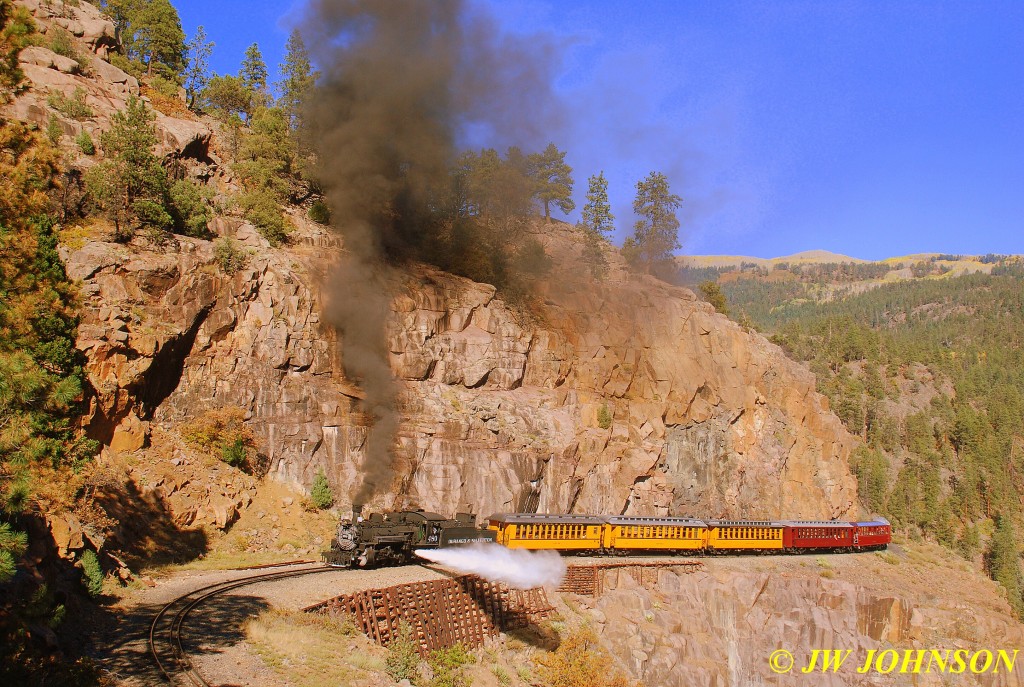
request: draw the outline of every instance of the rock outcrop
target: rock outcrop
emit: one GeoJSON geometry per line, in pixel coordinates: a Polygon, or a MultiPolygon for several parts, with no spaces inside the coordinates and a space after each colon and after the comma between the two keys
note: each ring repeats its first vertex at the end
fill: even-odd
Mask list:
{"type": "MultiPolygon", "coordinates": [[[[846,461],[853,442],[814,390],[814,378],[770,343],[715,314],[688,291],[622,274],[597,288],[568,282],[540,284],[546,302],[532,313],[509,306],[490,287],[423,267],[395,277],[387,344],[396,376],[402,381],[402,422],[393,482],[374,502],[379,506],[418,506],[447,512],[469,504],[481,512],[521,509],[764,517],[835,517],[851,512],[856,489],[846,461]],[[602,428],[602,408],[611,421],[602,428]]],[[[70,276],[82,280],[87,309],[79,334],[97,396],[88,431],[116,449],[133,450],[142,446],[148,422],[172,427],[215,407],[240,407],[261,439],[274,478],[303,487],[323,468],[346,506],[347,486],[360,481],[367,424],[359,406],[360,388],[343,373],[344,344],[321,320],[320,276],[331,268],[338,242],[323,229],[295,217],[300,227],[294,248],[273,250],[245,224],[225,222],[217,226],[252,251],[247,267],[232,276],[218,270],[210,241],[178,238],[176,246],[150,250],[92,241],[65,253],[70,276]]],[[[547,228],[555,252],[579,250],[571,229],[547,228]]]]}
{"type": "Polygon", "coordinates": [[[686,574],[664,569],[642,586],[625,569],[605,573],[605,594],[598,599],[576,598],[583,617],[597,629],[603,643],[633,675],[647,685],[699,687],[770,684],[861,685],[904,684],[1024,685],[1020,670],[983,674],[942,674],[935,664],[916,675],[878,672],[875,667],[858,674],[871,651],[896,650],[901,658],[905,650],[947,651],[1013,650],[1024,642],[1024,631],[993,583],[949,560],[948,553],[931,547],[913,548],[910,556],[864,554],[764,559],[724,559],[709,561],[704,572],[686,574]],[[835,672],[818,669],[811,674],[800,674],[816,650],[850,650],[849,659],[835,672]],[[793,654],[792,670],[779,674],[771,670],[768,657],[780,648],[793,654]]]}

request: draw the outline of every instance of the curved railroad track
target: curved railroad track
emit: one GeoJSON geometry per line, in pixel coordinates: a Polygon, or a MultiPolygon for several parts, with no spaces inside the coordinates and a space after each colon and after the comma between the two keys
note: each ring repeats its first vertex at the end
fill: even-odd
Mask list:
{"type": "MultiPolygon", "coordinates": [[[[317,564],[318,567],[262,573],[198,588],[167,603],[155,616],[150,626],[148,641],[150,654],[164,678],[172,684],[185,684],[197,687],[210,687],[209,683],[195,670],[184,648],[182,633],[185,620],[190,612],[205,601],[215,596],[244,586],[306,575],[335,571],[335,569],[317,564]],[[179,677],[185,678],[186,682],[181,681],[179,677]]],[[[302,561],[290,565],[310,563],[302,561]]]]}

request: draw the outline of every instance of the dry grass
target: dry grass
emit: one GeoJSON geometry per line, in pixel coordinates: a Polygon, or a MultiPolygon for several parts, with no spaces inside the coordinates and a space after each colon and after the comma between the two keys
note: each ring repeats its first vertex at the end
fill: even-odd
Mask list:
{"type": "Polygon", "coordinates": [[[354,627],[350,624],[324,616],[293,611],[271,610],[248,622],[245,627],[247,639],[264,663],[291,685],[298,687],[337,687],[364,681],[369,676],[383,671],[386,651],[355,632],[354,627]]]}

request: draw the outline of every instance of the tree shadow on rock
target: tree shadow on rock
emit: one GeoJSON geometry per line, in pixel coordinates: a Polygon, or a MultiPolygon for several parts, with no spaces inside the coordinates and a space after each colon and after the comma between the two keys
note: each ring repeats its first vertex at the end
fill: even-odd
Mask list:
{"type": "Polygon", "coordinates": [[[144,565],[149,566],[184,563],[198,558],[207,553],[209,546],[207,534],[202,528],[184,528],[174,522],[170,509],[156,490],[145,494],[140,492],[136,484],[130,480],[113,490],[105,489],[96,493],[94,498],[107,514],[118,523],[105,548],[123,553],[127,564],[134,569],[144,565]]]}

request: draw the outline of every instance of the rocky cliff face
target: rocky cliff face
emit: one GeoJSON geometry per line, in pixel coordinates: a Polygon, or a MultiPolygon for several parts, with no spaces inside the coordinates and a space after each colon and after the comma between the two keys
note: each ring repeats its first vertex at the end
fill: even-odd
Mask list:
{"type": "MultiPolygon", "coordinates": [[[[581,275],[581,242],[569,226],[557,223],[534,227],[559,267],[535,285],[535,300],[512,307],[492,287],[415,265],[390,278],[391,306],[386,346],[400,386],[401,426],[394,477],[370,505],[375,507],[416,506],[446,512],[471,505],[477,512],[524,510],[752,517],[837,517],[855,512],[855,484],[846,462],[854,442],[815,391],[813,376],[756,333],[746,332],[683,289],[628,274],[613,251],[608,279],[596,285],[581,275]]],[[[305,489],[320,468],[326,472],[344,508],[363,471],[367,421],[360,409],[360,386],[343,373],[344,342],[320,321],[326,279],[343,247],[335,234],[292,213],[296,230],[288,248],[271,248],[249,224],[226,216],[214,220],[213,233],[234,238],[249,254],[246,268],[228,275],[218,266],[212,241],[177,237],[166,244],[110,244],[97,226],[62,247],[71,278],[81,281],[85,311],[79,341],[95,393],[86,428],[112,452],[144,451],[155,422],[168,432],[214,408],[241,408],[270,463],[270,477],[305,489]]],[[[39,48],[22,55],[29,86],[8,108],[13,117],[44,123],[54,114],[46,95],[83,89],[96,115],[81,122],[59,117],[69,135],[85,129],[96,137],[139,84],[100,58],[111,46],[112,27],[92,6],[26,2],[45,31],[60,24],[83,40],[93,66],[86,73],[39,48]]],[[[193,177],[230,193],[233,181],[218,159],[214,123],[159,116],[156,122],[165,155],[193,177]]]]}
{"type": "Polygon", "coordinates": [[[863,554],[816,557],[733,558],[707,561],[704,571],[689,575],[661,569],[655,582],[649,571],[642,586],[625,570],[605,573],[606,593],[598,599],[576,598],[583,619],[595,625],[603,642],[633,675],[647,685],[696,687],[718,685],[805,684],[837,686],[894,684],[937,685],[1024,685],[1019,669],[985,674],[942,674],[936,664],[916,675],[880,672],[875,664],[863,674],[858,673],[872,650],[883,651],[931,650],[1007,650],[1011,655],[1024,639],[1021,625],[1014,619],[997,586],[935,547],[911,546],[906,554],[863,554]],[[810,675],[799,671],[809,664],[814,649],[851,650],[850,656],[837,672],[818,670],[810,675]],[[792,653],[795,663],[791,671],[779,675],[769,668],[769,656],[780,648],[792,653]]]}
{"type": "MultiPolygon", "coordinates": [[[[812,376],[763,339],[715,314],[688,291],[621,274],[603,284],[543,283],[544,304],[530,314],[506,304],[490,287],[419,266],[395,279],[387,345],[396,377],[402,381],[402,422],[394,481],[373,506],[414,505],[446,512],[469,504],[482,512],[523,509],[764,517],[836,517],[852,511],[856,491],[846,463],[852,442],[815,390],[812,376]],[[612,422],[605,428],[598,418],[604,406],[612,422]]],[[[217,267],[210,242],[186,238],[156,250],[90,240],[66,252],[69,275],[82,281],[88,307],[80,338],[97,396],[89,430],[116,451],[143,448],[149,422],[172,427],[215,407],[240,407],[260,437],[274,477],[303,487],[321,467],[344,496],[361,475],[366,424],[359,407],[360,387],[342,374],[343,341],[321,323],[321,276],[332,267],[330,253],[340,249],[331,234],[296,217],[301,229],[292,248],[272,249],[244,224],[221,220],[217,230],[234,235],[253,252],[244,270],[228,276],[217,267]]],[[[579,249],[569,227],[542,227],[557,254],[579,249]]]]}

